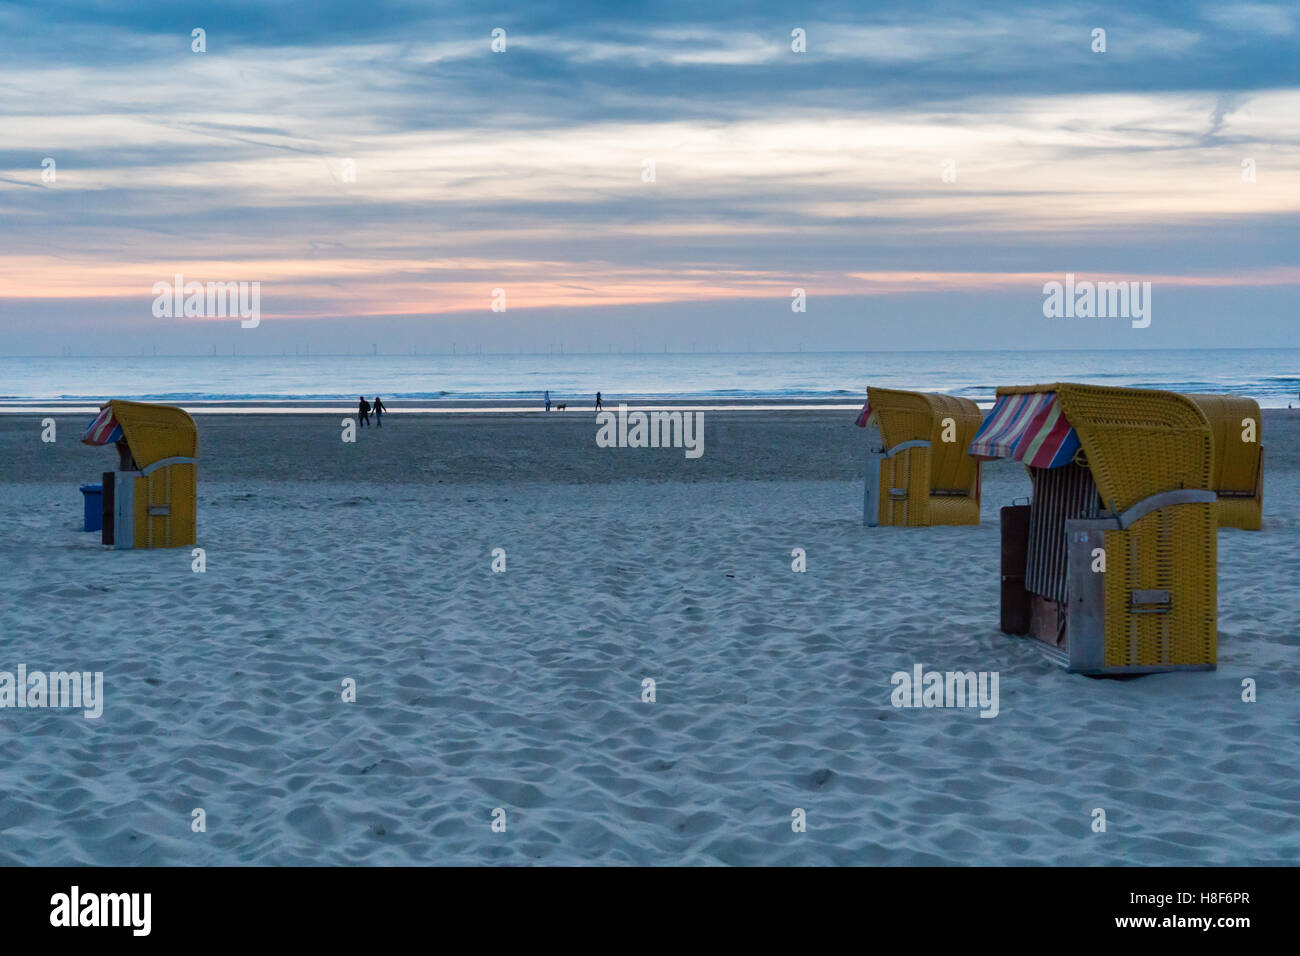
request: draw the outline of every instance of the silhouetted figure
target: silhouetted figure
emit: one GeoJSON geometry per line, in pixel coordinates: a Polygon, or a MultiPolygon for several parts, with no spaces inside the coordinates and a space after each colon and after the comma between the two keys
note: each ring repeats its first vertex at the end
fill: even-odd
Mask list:
{"type": "Polygon", "coordinates": [[[368,426],[369,422],[368,414],[372,408],[366,400],[363,395],[359,399],[359,407],[358,411],[360,422],[363,426],[368,426]]]}
{"type": "Polygon", "coordinates": [[[544,397],[545,411],[549,412],[551,408],[551,401],[549,393],[549,389],[544,392],[544,397]]]}
{"type": "Polygon", "coordinates": [[[388,409],[383,405],[379,396],[377,396],[374,401],[372,408],[374,413],[377,427],[382,427],[382,413],[388,409]]]}
{"type": "Polygon", "coordinates": [[[598,411],[602,409],[602,397],[599,391],[596,393],[595,410],[598,411]]]}

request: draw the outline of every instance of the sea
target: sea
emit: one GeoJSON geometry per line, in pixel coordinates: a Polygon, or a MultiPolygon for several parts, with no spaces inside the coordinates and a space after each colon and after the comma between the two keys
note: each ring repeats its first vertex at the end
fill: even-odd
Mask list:
{"type": "Polygon", "coordinates": [[[252,402],[289,408],[355,400],[359,394],[402,403],[538,402],[547,390],[553,401],[590,401],[599,390],[606,401],[693,401],[697,402],[819,400],[829,403],[861,403],[867,385],[949,393],[991,404],[996,387],[1065,381],[1194,392],[1230,393],[1253,397],[1264,407],[1300,406],[1300,348],[1287,349],[1007,351],[961,351],[524,354],[110,356],[0,357],[0,406],[14,410],[25,405],[84,405],[115,398],[176,403],[252,402]]]}

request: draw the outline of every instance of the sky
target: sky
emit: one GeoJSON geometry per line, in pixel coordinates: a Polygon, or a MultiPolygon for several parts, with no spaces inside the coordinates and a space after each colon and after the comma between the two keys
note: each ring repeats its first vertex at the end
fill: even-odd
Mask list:
{"type": "Polygon", "coordinates": [[[399,3],[395,2],[242,3],[0,3],[0,354],[334,350],[395,352],[451,350],[749,349],[1274,347],[1300,344],[1300,5],[1293,3],[710,3],[399,3]],[[1151,282],[1151,324],[1138,328],[1125,317],[1045,317],[1043,285],[1075,280],[1151,282]],[[258,282],[261,320],[154,315],[156,283],[258,282]]]}

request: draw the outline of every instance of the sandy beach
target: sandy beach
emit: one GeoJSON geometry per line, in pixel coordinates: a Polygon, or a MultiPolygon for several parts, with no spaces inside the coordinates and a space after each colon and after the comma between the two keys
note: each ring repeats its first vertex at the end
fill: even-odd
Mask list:
{"type": "Polygon", "coordinates": [[[111,552],[82,530],[80,486],[115,465],[113,451],[79,444],[86,415],[57,416],[58,442],[42,443],[40,415],[0,415],[1,668],[103,671],[103,713],[0,709],[0,864],[1200,864],[1299,863],[1300,590],[1295,549],[1300,522],[1300,412],[1266,410],[1264,530],[1219,532],[1219,669],[1112,681],[1066,674],[1032,643],[999,633],[998,508],[1030,492],[1024,467],[1011,461],[986,466],[980,527],[862,528],[862,434],[849,411],[709,412],[700,459],[676,449],[598,448],[590,410],[541,415],[392,415],[344,444],[338,415],[199,415],[199,540],[207,570],[195,574],[189,549],[111,552]],[[993,720],[972,709],[907,709],[891,706],[891,674],[924,668],[998,672],[1001,704],[993,720]],[[1256,681],[1258,702],[1242,702],[1243,679],[1256,681]],[[805,551],[807,572],[792,572],[792,550],[805,551]],[[1093,832],[1094,809],[1106,810],[1107,832],[1093,832]],[[806,833],[791,830],[795,809],[806,811],[806,833]],[[191,830],[194,809],[205,810],[206,832],[191,830]],[[356,702],[343,701],[344,679],[356,681],[356,702]],[[505,810],[506,832],[493,831],[494,809],[505,810]],[[505,550],[506,572],[491,569],[496,548],[505,550]]]}

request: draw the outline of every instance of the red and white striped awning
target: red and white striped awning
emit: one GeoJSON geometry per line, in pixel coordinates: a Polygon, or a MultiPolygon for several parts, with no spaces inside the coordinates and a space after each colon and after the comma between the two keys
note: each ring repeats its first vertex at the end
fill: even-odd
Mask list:
{"type": "Polygon", "coordinates": [[[872,412],[869,397],[866,401],[855,422],[858,427],[866,427],[869,421],[872,412]]]}
{"type": "Polygon", "coordinates": [[[1013,458],[1035,467],[1052,468],[1063,466],[1073,460],[1080,446],[1079,438],[1066,418],[1054,392],[1009,393],[1000,397],[970,446],[969,454],[982,459],[1013,458]]]}
{"type": "Polygon", "coordinates": [[[111,405],[105,405],[83,434],[82,442],[91,445],[104,445],[114,443],[123,439],[123,431],[120,425],[116,420],[111,405]]]}

